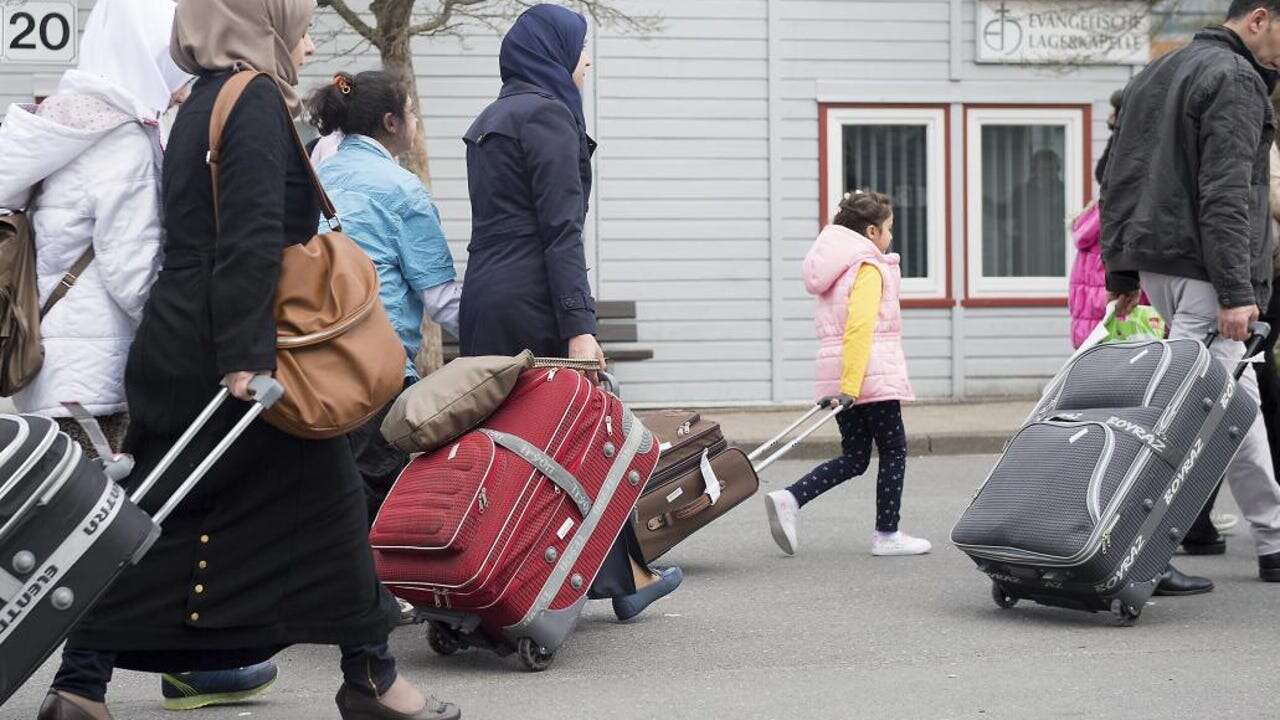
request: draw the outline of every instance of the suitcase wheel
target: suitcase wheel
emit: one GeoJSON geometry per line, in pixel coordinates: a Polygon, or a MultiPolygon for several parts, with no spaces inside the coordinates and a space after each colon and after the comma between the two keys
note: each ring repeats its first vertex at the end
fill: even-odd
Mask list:
{"type": "Polygon", "coordinates": [[[1018,597],[1008,592],[998,583],[993,582],[992,587],[992,596],[994,601],[997,606],[1003,609],[1010,609],[1016,606],[1019,601],[1018,597]]]}
{"type": "Polygon", "coordinates": [[[1134,607],[1117,600],[1113,605],[1113,611],[1117,616],[1120,626],[1125,627],[1131,627],[1136,624],[1140,617],[1142,612],[1142,607],[1134,607]]]}
{"type": "Polygon", "coordinates": [[[430,622],[427,631],[428,642],[431,649],[441,656],[450,656],[469,646],[455,631],[436,622],[430,622]]]}
{"type": "Polygon", "coordinates": [[[517,650],[520,660],[529,671],[540,672],[548,668],[554,659],[555,653],[539,646],[531,638],[521,638],[518,643],[517,650]]]}

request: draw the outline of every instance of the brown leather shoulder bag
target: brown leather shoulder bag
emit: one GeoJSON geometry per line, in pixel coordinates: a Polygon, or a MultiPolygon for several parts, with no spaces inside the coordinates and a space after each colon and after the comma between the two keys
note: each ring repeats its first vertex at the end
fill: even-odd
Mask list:
{"type": "MultiPolygon", "coordinates": [[[[366,423],[402,391],[406,353],[380,302],[377,275],[371,260],[341,229],[334,206],[319,182],[295,127],[293,139],[309,173],[331,232],[317,234],[305,244],[288,246],[283,252],[281,272],[275,298],[275,318],[277,337],[277,364],[275,376],[285,389],[284,397],[262,415],[268,423],[294,436],[315,439],[340,436],[366,423]]],[[[218,212],[218,162],[224,125],[248,83],[263,73],[247,70],[228,78],[216,101],[210,123],[210,149],[208,159],[212,178],[215,219],[218,212]]]]}
{"type": "Polygon", "coordinates": [[[94,258],[93,244],[82,253],[51,292],[43,305],[38,302],[35,237],[30,219],[25,213],[0,211],[0,397],[8,397],[30,384],[42,369],[44,354],[41,338],[41,322],[55,304],[65,296],[94,258]]]}

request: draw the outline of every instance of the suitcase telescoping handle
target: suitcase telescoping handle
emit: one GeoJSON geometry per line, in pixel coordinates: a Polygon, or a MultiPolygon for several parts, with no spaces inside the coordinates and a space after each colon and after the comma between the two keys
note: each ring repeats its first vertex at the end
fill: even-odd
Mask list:
{"type": "Polygon", "coordinates": [[[748,457],[757,473],[762,471],[783,457],[828,422],[847,409],[852,403],[848,400],[835,396],[822,399],[804,415],[781,432],[751,452],[748,457]],[[781,443],[794,432],[817,414],[827,409],[831,410],[815,421],[801,433],[761,461],[756,460],[781,443]]]}
{"type": "MultiPolygon", "coordinates": [[[[1262,321],[1255,321],[1250,326],[1250,336],[1246,343],[1246,349],[1244,357],[1233,372],[1233,376],[1236,381],[1240,380],[1249,365],[1247,360],[1257,354],[1270,336],[1272,329],[1269,323],[1262,321]]],[[[1204,343],[1207,347],[1212,345],[1219,335],[1216,329],[1206,335],[1204,343]]]]}
{"type": "MultiPolygon", "coordinates": [[[[249,389],[254,401],[251,406],[229,432],[199,464],[152,518],[160,525],[256,418],[283,396],[283,387],[269,375],[257,375],[249,382],[249,389]]],[[[230,390],[224,386],[202,411],[131,496],[131,501],[137,505],[142,501],[230,395],[230,390]]]]}

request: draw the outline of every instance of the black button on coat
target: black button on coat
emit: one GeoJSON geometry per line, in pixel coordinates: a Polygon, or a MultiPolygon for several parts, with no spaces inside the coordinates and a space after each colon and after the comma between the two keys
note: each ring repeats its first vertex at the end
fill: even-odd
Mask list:
{"type": "Polygon", "coordinates": [[[595,305],[588,282],[582,234],[592,185],[591,158],[595,144],[580,130],[572,113],[549,93],[529,83],[513,79],[504,86],[498,98],[476,120],[465,135],[468,176],[472,211],[472,232],[460,311],[460,348],[462,355],[515,354],[526,348],[545,356],[565,356],[569,338],[596,332],[595,305]]]}
{"type": "MultiPolygon", "coordinates": [[[[126,571],[69,639],[71,647],[119,652],[117,667],[166,672],[243,665],[295,643],[362,645],[384,642],[399,613],[395,604],[377,582],[368,545],[364,491],[346,437],[317,441],[290,437],[258,419],[166,521],[163,534],[139,564],[126,571]]],[[[210,174],[205,162],[211,107],[228,74],[201,77],[179,114],[166,151],[163,182],[166,237],[164,265],[153,288],[126,369],[126,391],[133,421],[124,447],[138,461],[131,482],[143,479],[217,390],[221,376],[230,371],[272,369],[275,362],[273,302],[284,246],[306,242],[316,231],[319,207],[303,160],[294,143],[285,107],[271,79],[257,78],[247,88],[224,130],[220,175],[221,233],[215,231],[210,174]]],[[[219,440],[248,406],[230,400],[142,505],[151,512],[219,440]]]]}

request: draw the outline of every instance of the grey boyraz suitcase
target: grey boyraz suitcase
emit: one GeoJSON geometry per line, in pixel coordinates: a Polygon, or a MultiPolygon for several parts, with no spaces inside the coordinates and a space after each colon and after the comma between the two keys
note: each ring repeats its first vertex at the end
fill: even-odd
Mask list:
{"type": "Polygon", "coordinates": [[[267,377],[258,377],[251,385],[257,401],[152,518],[137,506],[230,394],[223,389],[130,497],[99,462],[86,459],[79,445],[58,430],[57,423],[39,416],[0,415],[0,705],[4,702],[35,672],[126,567],[139,561],[159,536],[161,523],[257,416],[283,394],[278,383],[267,377]]]}
{"type": "MultiPolygon", "coordinates": [[[[1126,624],[1135,623],[1179,543],[1222,478],[1257,415],[1258,406],[1236,388],[1235,380],[1200,341],[1182,339],[1101,345],[1079,353],[1058,373],[1024,427],[1015,435],[951,533],[951,540],[990,577],[996,604],[1009,609],[1020,600],[1093,612],[1111,610],[1126,624]]],[[[1270,328],[1256,322],[1249,355],[1254,354],[1270,328]]]]}

